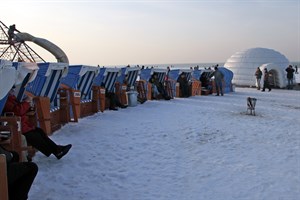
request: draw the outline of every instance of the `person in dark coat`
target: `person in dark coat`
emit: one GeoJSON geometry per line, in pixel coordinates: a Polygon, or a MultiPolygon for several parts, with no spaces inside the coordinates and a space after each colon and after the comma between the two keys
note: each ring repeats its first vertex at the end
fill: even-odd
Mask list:
{"type": "Polygon", "coordinates": [[[190,95],[189,88],[189,84],[185,73],[183,73],[179,76],[178,80],[179,84],[179,88],[181,92],[181,96],[184,97],[189,97],[190,95]]]}
{"type": "Polygon", "coordinates": [[[16,27],[14,23],[13,25],[9,26],[8,33],[8,43],[11,44],[13,43],[14,36],[15,36],[14,32],[16,29],[16,27]]]}
{"type": "Polygon", "coordinates": [[[19,155],[15,152],[11,151],[7,151],[5,148],[0,145],[0,154],[4,154],[6,158],[7,170],[8,191],[9,197],[10,200],[27,200],[28,198],[28,194],[32,185],[33,182],[38,172],[38,166],[33,162],[19,162],[19,155]]]}
{"type": "Polygon", "coordinates": [[[224,95],[223,90],[223,83],[222,83],[224,78],[224,74],[218,69],[218,66],[215,66],[214,69],[215,71],[212,73],[211,77],[214,76],[215,84],[216,88],[216,92],[217,92],[216,96],[220,96],[219,95],[220,92],[222,96],[224,95]]]}
{"type": "Polygon", "coordinates": [[[269,93],[271,91],[271,87],[269,81],[269,73],[267,69],[266,67],[264,70],[264,83],[262,91],[263,93],[267,87],[269,89],[269,93]]]}
{"type": "Polygon", "coordinates": [[[46,133],[40,128],[36,127],[32,124],[31,124],[27,115],[31,108],[30,104],[32,100],[29,96],[23,102],[19,102],[14,94],[14,90],[12,89],[9,94],[8,98],[4,107],[3,112],[12,112],[15,116],[19,116],[21,119],[21,127],[22,133],[25,137],[28,145],[32,146],[48,157],[52,154],[58,159],[61,159],[65,155],[66,155],[72,146],[71,144],[66,145],[64,146],[58,145],[48,137],[46,133]]]}
{"type": "Polygon", "coordinates": [[[293,69],[292,65],[289,65],[286,69],[288,82],[287,89],[293,89],[293,82],[294,74],[295,70],[293,69]]]}

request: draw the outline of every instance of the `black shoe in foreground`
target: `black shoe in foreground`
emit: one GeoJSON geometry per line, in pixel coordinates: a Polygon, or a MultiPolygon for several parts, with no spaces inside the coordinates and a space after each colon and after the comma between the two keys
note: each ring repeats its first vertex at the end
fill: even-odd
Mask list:
{"type": "Polygon", "coordinates": [[[61,159],[62,157],[68,153],[72,146],[73,145],[69,144],[65,146],[62,146],[60,151],[56,154],[55,155],[57,159],[61,159]]]}
{"type": "Polygon", "coordinates": [[[119,107],[123,109],[129,107],[126,105],[122,105],[119,107]]]}

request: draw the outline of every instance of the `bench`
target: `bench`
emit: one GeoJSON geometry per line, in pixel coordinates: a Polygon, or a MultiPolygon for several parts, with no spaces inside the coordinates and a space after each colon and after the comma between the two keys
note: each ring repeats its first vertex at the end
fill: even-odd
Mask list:
{"type": "Polygon", "coordinates": [[[137,77],[139,76],[140,72],[140,68],[138,67],[122,67],[120,76],[118,76],[115,85],[115,92],[119,99],[122,105],[128,105],[128,102],[127,91],[131,91],[136,90],[136,85],[137,77]]]}
{"type": "Polygon", "coordinates": [[[51,127],[51,112],[50,108],[56,107],[55,103],[55,99],[56,101],[61,78],[67,75],[69,65],[66,63],[38,63],[39,69],[35,78],[33,81],[27,84],[26,89],[27,94],[33,96],[35,105],[37,110],[36,115],[37,113],[37,122],[38,126],[44,130],[49,136],[53,131],[51,127]]]}
{"type": "Polygon", "coordinates": [[[28,150],[32,157],[36,151],[30,146],[27,146],[26,142],[24,145],[24,141],[26,141],[25,137],[23,136],[22,136],[20,128],[21,121],[20,117],[14,116],[5,117],[7,116],[1,116],[0,119],[0,136],[1,136],[0,140],[0,144],[2,145],[9,150],[17,152],[20,156],[20,161],[27,161],[27,151],[28,153],[28,150]]]}
{"type": "MultiPolygon", "coordinates": [[[[189,85],[189,92],[191,95],[192,89],[191,82],[192,78],[192,74],[193,70],[191,69],[171,69],[169,72],[169,80],[172,86],[172,90],[175,97],[182,97],[180,88],[179,90],[180,86],[178,80],[178,79],[182,73],[183,74],[185,75],[189,85]]],[[[197,89],[199,89],[199,84],[198,87],[197,89]]],[[[195,86],[196,86],[195,84],[194,88],[195,90],[195,86]]]]}
{"type": "Polygon", "coordinates": [[[97,110],[102,112],[110,106],[108,101],[105,96],[106,92],[115,92],[116,90],[116,82],[121,73],[121,69],[119,68],[103,68],[105,67],[101,68],[99,73],[95,79],[94,78],[93,87],[93,95],[95,98],[97,110]]]}
{"type": "MultiPolygon", "coordinates": [[[[147,69],[142,69],[140,75],[140,79],[138,82],[138,92],[140,96],[148,100],[152,100],[153,99],[152,94],[153,93],[152,88],[152,84],[150,81],[154,73],[155,74],[156,74],[160,83],[164,86],[164,88],[169,96],[172,98],[173,98],[172,84],[170,81],[165,81],[167,72],[167,69],[155,68],[145,68],[147,69]]],[[[158,99],[162,98],[161,95],[157,95],[156,99],[157,98],[158,99]]]]}

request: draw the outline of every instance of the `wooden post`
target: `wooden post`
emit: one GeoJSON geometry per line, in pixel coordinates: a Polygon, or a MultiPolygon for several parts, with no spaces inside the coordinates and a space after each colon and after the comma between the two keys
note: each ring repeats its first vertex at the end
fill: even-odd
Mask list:
{"type": "Polygon", "coordinates": [[[145,88],[145,81],[141,80],[137,82],[137,86],[138,98],[140,98],[142,100],[146,100],[147,98],[147,96],[145,88]]]}
{"type": "Polygon", "coordinates": [[[71,107],[73,114],[73,115],[74,120],[73,118],[72,120],[70,115],[69,121],[72,122],[78,122],[78,120],[80,117],[80,109],[81,105],[80,104],[81,96],[81,92],[78,90],[71,89],[70,94],[70,99],[71,107]]]}
{"type": "Polygon", "coordinates": [[[99,107],[99,102],[100,96],[99,98],[100,93],[99,95],[100,92],[98,88],[96,87],[98,86],[92,86],[92,92],[93,90],[92,97],[92,109],[94,113],[96,113],[100,110],[99,107]]]}
{"type": "Polygon", "coordinates": [[[8,200],[8,188],[7,171],[6,158],[4,154],[0,154],[0,199],[3,200],[8,200]]]}
{"type": "Polygon", "coordinates": [[[0,130],[6,132],[10,134],[10,136],[8,139],[1,141],[1,145],[2,145],[9,150],[17,152],[20,156],[20,161],[27,161],[27,159],[24,155],[24,151],[29,151],[30,149],[33,153],[34,152],[33,148],[23,144],[23,139],[26,140],[24,136],[21,133],[21,118],[16,116],[3,116],[5,117],[0,117],[0,130]]]}
{"type": "Polygon", "coordinates": [[[1,131],[6,131],[4,132],[10,133],[10,137],[8,140],[4,140],[2,143],[2,145],[7,146],[7,149],[13,151],[17,152],[20,156],[21,159],[23,148],[22,149],[21,132],[21,118],[16,116],[10,116],[8,117],[2,117],[1,116],[0,121],[3,125],[0,126],[1,131]]]}
{"type": "Polygon", "coordinates": [[[59,112],[60,116],[60,120],[61,124],[65,124],[69,122],[70,114],[68,102],[68,93],[69,95],[68,89],[64,88],[62,88],[59,90],[60,96],[59,94],[60,98],[59,100],[60,102],[60,110],[59,112]]]}
{"type": "Polygon", "coordinates": [[[52,133],[51,130],[50,113],[50,99],[47,97],[35,97],[34,100],[36,106],[37,112],[37,120],[40,127],[41,128],[43,129],[45,133],[49,135],[52,133]]]}
{"type": "Polygon", "coordinates": [[[192,96],[201,95],[201,82],[196,80],[194,80],[193,82],[192,80],[191,90],[191,94],[192,96]]]}
{"type": "Polygon", "coordinates": [[[99,93],[100,107],[100,111],[103,112],[104,112],[104,111],[106,107],[106,99],[105,94],[106,92],[104,87],[98,87],[99,92],[100,94],[99,93]]]}
{"type": "Polygon", "coordinates": [[[121,87],[120,100],[121,104],[126,105],[128,105],[128,101],[127,92],[126,94],[127,90],[127,86],[124,84],[122,84],[121,87]]]}
{"type": "Polygon", "coordinates": [[[149,82],[148,81],[147,88],[147,100],[152,100],[152,84],[149,82]]]}

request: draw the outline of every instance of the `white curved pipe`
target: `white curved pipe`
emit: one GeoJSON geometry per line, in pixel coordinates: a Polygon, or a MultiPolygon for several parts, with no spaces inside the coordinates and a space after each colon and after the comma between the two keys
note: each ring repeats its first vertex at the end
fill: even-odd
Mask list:
{"type": "Polygon", "coordinates": [[[53,55],[54,55],[57,60],[57,62],[68,63],[69,63],[68,57],[67,56],[58,46],[47,40],[42,38],[35,37],[28,33],[21,32],[16,34],[15,33],[16,39],[16,40],[20,42],[23,41],[30,41],[45,49],[51,53],[53,55]]]}

